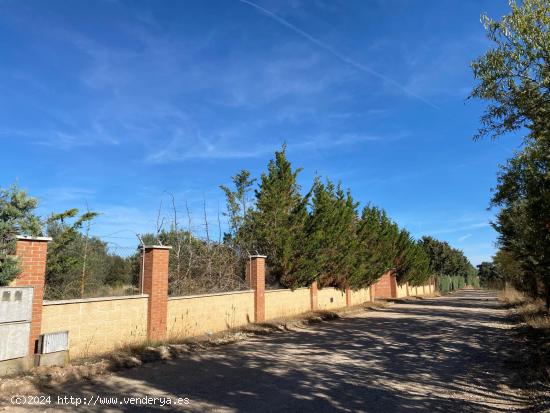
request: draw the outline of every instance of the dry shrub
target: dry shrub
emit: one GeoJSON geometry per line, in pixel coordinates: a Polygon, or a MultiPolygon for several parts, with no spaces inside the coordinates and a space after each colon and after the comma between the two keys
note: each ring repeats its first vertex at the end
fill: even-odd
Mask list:
{"type": "Polygon", "coordinates": [[[546,308],[544,302],[539,299],[533,299],[512,288],[506,288],[499,293],[499,299],[513,307],[515,312],[522,320],[522,326],[518,330],[528,349],[529,356],[529,360],[525,362],[526,373],[537,386],[540,390],[541,397],[549,392],[548,385],[550,382],[550,314],[546,308]]]}
{"type": "Polygon", "coordinates": [[[517,313],[522,317],[526,324],[535,329],[546,330],[550,330],[550,315],[547,310],[542,300],[531,300],[529,301],[525,301],[519,305],[516,309],[517,313]]]}
{"type": "Polygon", "coordinates": [[[516,313],[521,316],[522,320],[529,326],[535,329],[550,330],[550,314],[546,308],[544,302],[539,299],[533,299],[511,287],[507,287],[499,292],[499,299],[502,301],[515,307],[516,313]]]}
{"type": "Polygon", "coordinates": [[[518,291],[512,287],[506,287],[498,292],[498,296],[499,300],[511,305],[518,305],[523,303],[527,301],[528,299],[524,294],[518,291]]]}

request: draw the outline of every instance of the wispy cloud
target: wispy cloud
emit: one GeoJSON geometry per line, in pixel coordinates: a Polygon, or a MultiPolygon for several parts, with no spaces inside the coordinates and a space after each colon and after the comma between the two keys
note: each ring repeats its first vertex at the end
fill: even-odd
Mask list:
{"type": "Polygon", "coordinates": [[[458,242],[461,243],[463,242],[472,236],[473,235],[469,233],[469,234],[464,235],[458,238],[457,239],[458,242]]]}
{"type": "MultiPolygon", "coordinates": [[[[202,140],[192,145],[183,137],[179,136],[162,149],[149,155],[146,160],[151,163],[165,163],[196,159],[240,159],[264,157],[271,154],[282,146],[283,141],[250,145],[243,142],[241,145],[230,139],[220,139],[216,142],[212,139],[202,140]]],[[[346,134],[336,135],[322,134],[306,139],[287,142],[287,148],[289,152],[296,152],[325,150],[383,140],[384,138],[376,135],[346,134]]]]}
{"type": "Polygon", "coordinates": [[[65,186],[61,186],[59,187],[45,188],[38,193],[39,197],[49,204],[57,207],[67,203],[76,201],[80,203],[84,204],[86,200],[90,200],[96,195],[97,191],[93,189],[79,187],[65,186]]]}
{"type": "Polygon", "coordinates": [[[351,66],[360,71],[376,77],[392,85],[407,95],[414,98],[435,109],[440,110],[438,106],[414,92],[410,90],[394,79],[366,65],[361,63],[342,53],[330,45],[298,27],[287,20],[267,9],[249,0],[239,0],[239,1],[252,7],[259,11],[273,20],[326,51],[341,61],[351,66]]]}
{"type": "Polygon", "coordinates": [[[486,228],[490,226],[490,222],[479,222],[475,223],[469,224],[466,225],[448,228],[425,231],[428,234],[437,235],[450,234],[463,231],[479,229],[486,228]]]}

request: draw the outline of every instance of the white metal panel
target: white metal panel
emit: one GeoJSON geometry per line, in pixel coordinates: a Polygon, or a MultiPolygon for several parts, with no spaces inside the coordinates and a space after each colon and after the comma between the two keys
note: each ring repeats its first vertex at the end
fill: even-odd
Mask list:
{"type": "Polygon", "coordinates": [[[68,331],[62,331],[64,332],[47,333],[43,335],[41,340],[42,344],[41,353],[44,354],[68,350],[68,331]]]}
{"type": "Polygon", "coordinates": [[[28,356],[29,344],[30,322],[24,322],[22,323],[10,323],[0,324],[0,361],[28,356]]]}
{"type": "Polygon", "coordinates": [[[32,313],[33,287],[0,287],[0,323],[31,321],[32,313]]]}

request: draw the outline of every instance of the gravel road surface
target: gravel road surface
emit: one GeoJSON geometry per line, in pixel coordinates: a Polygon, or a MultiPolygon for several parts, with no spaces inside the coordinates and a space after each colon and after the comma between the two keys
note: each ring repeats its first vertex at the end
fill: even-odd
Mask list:
{"type": "MultiPolygon", "coordinates": [[[[88,403],[95,399],[96,406],[42,406],[34,411],[145,411],[296,412],[494,412],[527,411],[529,401],[522,389],[522,382],[518,375],[517,344],[513,330],[514,323],[492,293],[472,290],[464,290],[445,297],[400,301],[388,307],[356,313],[337,320],[318,324],[299,330],[255,337],[170,361],[150,363],[140,367],[51,390],[53,397],[62,396],[85,397],[88,403]],[[145,406],[125,405],[124,397],[147,397],[189,398],[189,404],[160,406],[161,401],[145,406]],[[110,397],[118,397],[110,406],[98,404],[110,397]]],[[[8,407],[8,411],[26,411],[23,407],[8,407]]]]}

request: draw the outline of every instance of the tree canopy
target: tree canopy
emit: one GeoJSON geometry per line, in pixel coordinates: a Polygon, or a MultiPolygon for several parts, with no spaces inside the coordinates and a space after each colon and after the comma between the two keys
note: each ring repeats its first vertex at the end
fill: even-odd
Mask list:
{"type": "Polygon", "coordinates": [[[550,128],[550,30],[550,6],[547,0],[523,0],[519,5],[514,1],[510,2],[511,12],[496,21],[486,15],[482,15],[482,21],[486,29],[488,37],[493,46],[482,56],[472,62],[473,74],[479,82],[472,91],[471,97],[487,100],[490,102],[481,120],[482,125],[476,137],[490,136],[495,137],[526,127],[531,130],[531,136],[536,137],[549,134],[550,128]]]}
{"type": "MultiPolygon", "coordinates": [[[[237,200],[245,196],[253,182],[246,170],[238,174],[233,179],[235,190],[222,187],[227,199],[227,214],[232,231],[226,242],[236,246],[242,252],[266,254],[270,280],[273,285],[294,288],[311,285],[314,280],[322,287],[327,286],[357,289],[370,286],[386,272],[392,271],[400,284],[422,285],[434,274],[434,270],[439,264],[432,263],[433,257],[425,247],[424,241],[416,241],[407,230],[400,227],[388,217],[384,210],[367,204],[359,215],[359,203],[354,200],[350,190],[345,190],[341,183],[335,183],[329,179],[315,178],[310,190],[303,195],[297,180],[301,168],[293,168],[283,147],[268,164],[267,172],[262,174],[258,187],[255,191],[255,200],[244,207],[237,200]]],[[[446,267],[444,274],[450,273],[463,278],[463,285],[475,271],[464,255],[446,244],[449,251],[448,256],[443,258],[443,263],[446,267]]]]}
{"type": "Polygon", "coordinates": [[[13,185],[6,189],[0,188],[0,286],[8,285],[19,275],[20,269],[17,260],[13,255],[15,252],[15,241],[17,235],[27,235],[34,236],[41,235],[42,231],[42,224],[39,218],[35,213],[38,203],[37,199],[28,196],[26,192],[22,190],[16,185],[13,185]]]}
{"type": "Polygon", "coordinates": [[[495,137],[511,132],[527,132],[523,139],[523,147],[499,171],[491,205],[499,210],[493,226],[499,233],[498,242],[504,254],[517,260],[521,267],[520,275],[515,277],[516,285],[536,298],[544,293],[548,309],[550,306],[550,4],[544,0],[525,0],[520,3],[510,2],[511,12],[497,21],[483,15],[483,21],[492,46],[487,52],[472,63],[474,74],[479,81],[472,93],[472,97],[488,100],[489,104],[481,120],[482,126],[476,137],[487,136],[495,137]]]}

